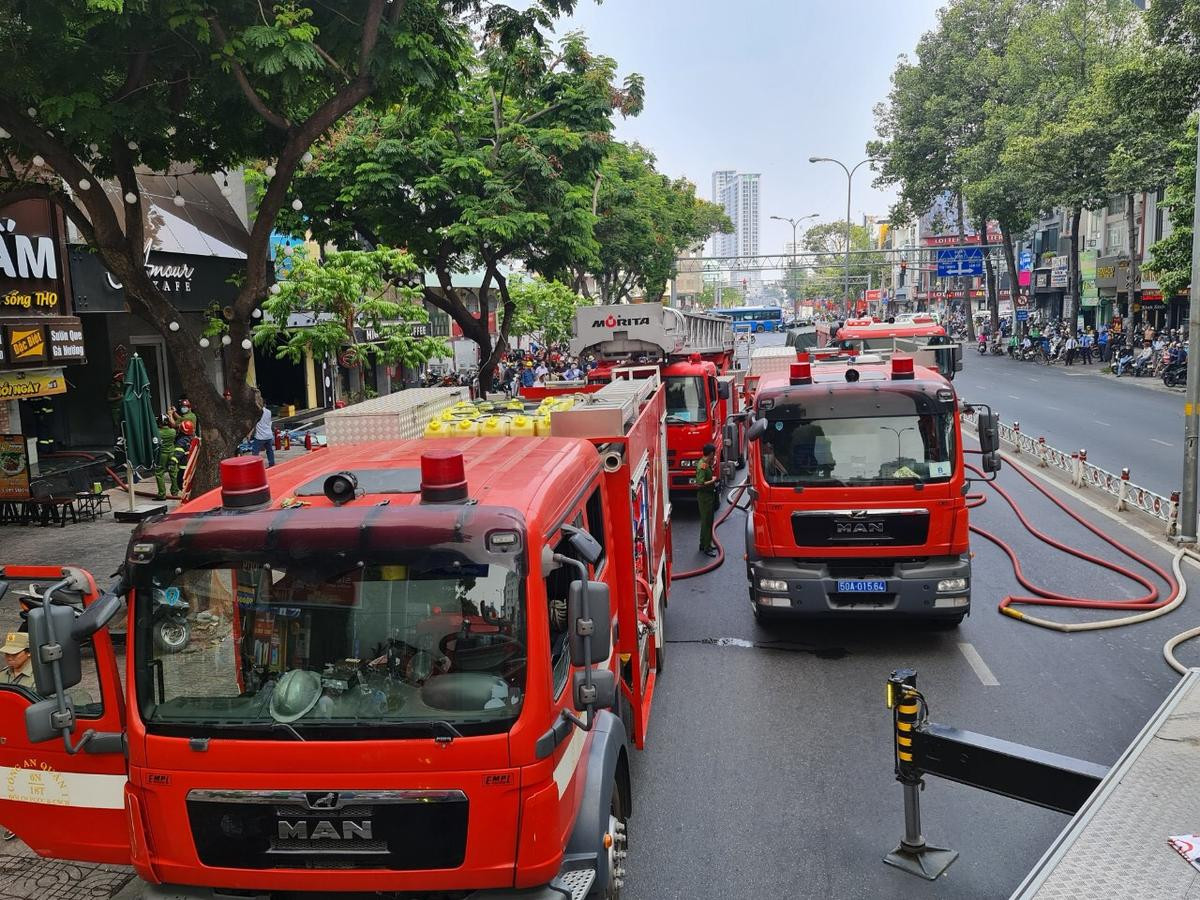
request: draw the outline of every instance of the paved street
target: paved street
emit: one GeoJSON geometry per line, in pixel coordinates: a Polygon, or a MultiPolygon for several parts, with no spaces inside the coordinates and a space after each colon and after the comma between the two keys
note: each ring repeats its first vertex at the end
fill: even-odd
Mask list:
{"type": "Polygon", "coordinates": [[[1168,494],[1182,483],[1183,392],[1164,388],[1160,379],[1100,376],[1100,365],[1065,367],[1061,365],[1045,366],[993,356],[980,356],[970,344],[964,346],[964,370],[956,377],[956,387],[962,397],[992,404],[1006,424],[1019,420],[1023,433],[1045,437],[1049,445],[1068,451],[1086,448],[1091,462],[1114,473],[1128,465],[1132,481],[1157,493],[1168,494]]]}
{"type": "MultiPolygon", "coordinates": [[[[901,796],[891,772],[890,716],[883,705],[883,682],[891,668],[916,667],[936,720],[1106,764],[1113,762],[1175,681],[1158,652],[1165,638],[1196,622],[1191,609],[1134,628],[1075,635],[1046,632],[998,615],[994,606],[1017,586],[1000,551],[976,539],[974,613],[956,632],[897,625],[756,625],[745,598],[741,514],[736,512],[721,530],[730,558],[716,573],[676,584],[669,613],[667,670],[658,692],[648,749],[635,758],[635,809],[628,895],[636,900],[757,896],[993,898],[1009,893],[1065,823],[1066,817],[933,779],[922,796],[926,837],[962,852],[946,879],[928,886],[881,863],[902,832],[901,796]]],[[[1099,461],[1140,453],[1163,469],[1173,460],[1171,447],[1147,448],[1144,435],[1170,419],[1176,397],[1109,380],[970,355],[958,385],[964,396],[992,401],[1008,421],[1016,417],[1057,445],[1087,444],[1099,461]],[[1088,413],[1123,401],[1137,428],[1104,427],[1088,413]]],[[[108,520],[61,529],[7,529],[2,534],[5,559],[42,563],[75,561],[106,577],[118,562],[130,529],[108,520]]],[[[0,848],[4,898],[107,897],[128,879],[123,871],[32,860],[14,843],[0,848]]],[[[1011,539],[1032,577],[1073,593],[1120,597],[1133,595],[1106,574],[1064,559],[1024,534],[1007,508],[994,499],[973,515],[974,521],[1011,539]]],[[[1114,551],[1070,522],[1012,472],[1000,478],[1038,522],[1089,550],[1111,555],[1114,551]]],[[[676,568],[697,566],[695,506],[683,499],[676,504],[676,568]]],[[[1088,518],[1165,566],[1168,553],[1075,502],[1088,518]]],[[[1184,658],[1200,665],[1200,650],[1184,658]]],[[[765,335],[758,346],[779,343],[765,335]]]]}

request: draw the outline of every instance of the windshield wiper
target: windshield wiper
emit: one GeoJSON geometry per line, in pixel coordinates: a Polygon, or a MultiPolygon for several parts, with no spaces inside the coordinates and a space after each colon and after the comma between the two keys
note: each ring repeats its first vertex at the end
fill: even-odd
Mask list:
{"type": "Polygon", "coordinates": [[[288,732],[292,735],[299,741],[306,742],[306,740],[291,724],[283,722],[276,721],[271,723],[270,728],[273,730],[283,730],[288,732]]]}

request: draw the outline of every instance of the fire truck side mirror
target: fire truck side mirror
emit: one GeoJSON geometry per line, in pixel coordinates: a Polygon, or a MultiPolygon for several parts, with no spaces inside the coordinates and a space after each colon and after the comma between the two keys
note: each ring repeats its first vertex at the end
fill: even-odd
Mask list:
{"type": "Polygon", "coordinates": [[[115,594],[105,593],[77,617],[73,606],[51,604],[34,607],[29,610],[28,623],[32,664],[37,691],[44,696],[55,694],[59,689],[54,680],[54,667],[58,666],[63,690],[79,684],[82,678],[82,643],[102,628],[120,610],[121,600],[115,594]]]}
{"type": "Polygon", "coordinates": [[[585,582],[577,580],[570,583],[568,599],[569,649],[572,664],[581,667],[588,667],[607,660],[611,652],[611,637],[612,627],[609,589],[606,583],[593,581],[585,582]],[[590,655],[585,649],[585,638],[590,638],[590,655]]]}
{"type": "Polygon", "coordinates": [[[576,671],[573,676],[573,697],[575,709],[578,711],[613,708],[615,702],[616,690],[615,674],[609,669],[591,671],[590,687],[584,671],[576,671]]]}
{"type": "Polygon", "coordinates": [[[596,565],[603,556],[603,549],[599,542],[588,532],[576,527],[564,524],[561,529],[568,537],[572,548],[590,565],[596,565]]]}
{"type": "Polygon", "coordinates": [[[731,395],[731,384],[727,381],[718,381],[718,397],[721,399],[729,399],[731,395]]]}
{"type": "Polygon", "coordinates": [[[766,418],[758,418],[751,424],[746,433],[746,441],[757,441],[764,435],[767,430],[769,424],[766,418]]]}
{"type": "Polygon", "coordinates": [[[723,442],[725,449],[724,456],[736,455],[738,430],[736,424],[731,423],[724,425],[723,434],[723,442]]]}
{"type": "Polygon", "coordinates": [[[950,370],[954,372],[959,372],[963,370],[962,345],[955,343],[950,348],[951,366],[950,370]]]}
{"type": "Polygon", "coordinates": [[[984,455],[993,454],[999,450],[999,427],[997,415],[989,409],[980,409],[977,413],[977,430],[981,451],[984,455]]]}
{"type": "Polygon", "coordinates": [[[981,459],[981,467],[984,472],[992,473],[999,472],[1002,464],[1000,456],[995,452],[984,453],[981,459]]]}

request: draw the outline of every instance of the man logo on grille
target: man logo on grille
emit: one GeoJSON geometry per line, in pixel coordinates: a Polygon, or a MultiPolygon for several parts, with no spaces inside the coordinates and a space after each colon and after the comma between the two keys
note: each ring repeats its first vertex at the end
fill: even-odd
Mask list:
{"type": "Polygon", "coordinates": [[[277,836],[280,841],[299,840],[372,840],[372,822],[368,820],[359,821],[343,820],[330,821],[326,820],[317,821],[311,824],[304,820],[295,821],[279,820],[277,836]]]}

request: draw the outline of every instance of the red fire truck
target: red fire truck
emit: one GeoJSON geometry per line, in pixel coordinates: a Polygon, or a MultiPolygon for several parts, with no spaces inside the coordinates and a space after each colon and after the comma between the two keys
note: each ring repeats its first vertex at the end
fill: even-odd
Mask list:
{"type": "MultiPolygon", "coordinates": [[[[807,352],[787,357],[785,348],[765,348],[756,353],[747,382],[753,412],[747,433],[752,506],[746,520],[747,573],[752,610],[761,621],[778,615],[876,617],[889,614],[926,617],[956,625],[970,610],[971,569],[959,400],[951,384],[936,370],[914,364],[911,355],[842,355],[810,360],[807,352]]],[[[997,470],[995,419],[986,407],[980,409],[983,470],[997,470]]]]}
{"type": "Polygon", "coordinates": [[[842,351],[904,353],[916,355],[918,363],[925,362],[935,367],[950,381],[962,367],[961,345],[955,344],[933,317],[926,314],[915,314],[894,322],[879,321],[869,318],[847,319],[834,335],[830,324],[818,331],[818,344],[822,347],[830,346],[842,351]]]}
{"type": "MultiPolygon", "coordinates": [[[[571,350],[576,357],[593,357],[598,365],[588,373],[588,386],[595,387],[623,377],[637,378],[649,373],[660,375],[666,387],[667,453],[672,491],[695,491],[694,474],[705,444],[712,442],[717,447],[716,460],[734,460],[739,467],[744,463],[742,431],[735,428],[732,445],[727,446],[725,423],[738,412],[737,376],[731,373],[734,345],[732,326],[727,317],[680,310],[657,302],[628,305],[580,307],[577,311],[571,350]]],[[[534,389],[530,397],[581,390],[579,386],[565,385],[534,389]]]]}
{"type": "Polygon", "coordinates": [[[665,390],[652,379],[614,384],[553,417],[555,436],[381,441],[334,446],[266,470],[255,456],[224,461],[221,487],[135,531],[120,584],[103,595],[83,570],[8,566],[0,574],[5,583],[45,582],[47,603],[27,612],[37,690],[0,686],[0,820],[42,856],[132,864],[153,896],[176,896],[170,885],[190,885],[189,897],[216,891],[392,891],[478,899],[616,896],[624,878],[631,796],[628,748],[644,746],[661,654],[660,616],[670,585],[670,509],[665,467],[665,390]],[[185,604],[193,638],[184,652],[165,653],[150,637],[163,604],[185,604]],[[105,623],[118,612],[120,593],[129,597],[125,690],[105,623]]]}

